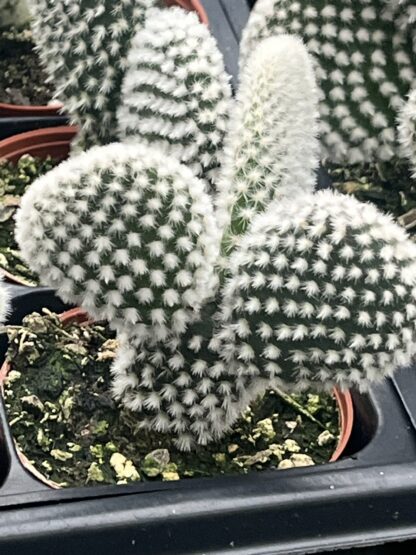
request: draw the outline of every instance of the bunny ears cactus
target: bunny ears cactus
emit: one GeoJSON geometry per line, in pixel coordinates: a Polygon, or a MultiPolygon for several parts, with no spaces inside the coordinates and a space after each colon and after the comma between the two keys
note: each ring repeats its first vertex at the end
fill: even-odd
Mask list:
{"type": "Polygon", "coordinates": [[[141,145],[112,144],[94,149],[62,164],[34,183],[23,199],[16,228],[16,235],[26,258],[45,283],[49,283],[65,301],[79,303],[96,319],[108,319],[117,330],[127,326],[132,334],[143,339],[148,335],[164,340],[169,332],[181,333],[192,318],[192,314],[216,288],[214,266],[217,256],[218,234],[210,200],[204,190],[204,184],[174,158],[161,158],[158,152],[141,145]]]}
{"type": "Polygon", "coordinates": [[[215,187],[227,123],[231,93],[231,89],[221,55],[206,26],[199,23],[197,15],[179,8],[157,9],[158,0],[125,0],[115,6],[112,0],[104,0],[93,7],[88,0],[35,0],[32,9],[34,16],[33,28],[41,58],[53,83],[57,86],[56,97],[64,102],[66,110],[81,130],[76,144],[85,148],[106,144],[119,140],[139,141],[143,144],[151,144],[184,162],[199,176],[215,187]]]}
{"type": "Polygon", "coordinates": [[[317,161],[316,119],[318,99],[310,61],[301,40],[285,36],[268,40],[266,47],[260,46],[248,64],[234,110],[216,200],[204,192],[204,183],[179,161],[154,145],[114,145],[96,148],[61,165],[31,186],[17,216],[17,239],[27,263],[39,272],[43,283],[56,287],[65,300],[79,303],[97,318],[106,317],[117,331],[120,348],[113,367],[115,397],[136,413],[141,426],[171,434],[181,449],[215,440],[226,432],[249,402],[271,385],[291,389],[361,386],[364,390],[369,383],[390,374],[396,365],[408,362],[414,351],[416,312],[416,248],[403,230],[373,207],[328,191],[314,195],[311,189],[317,161]],[[220,257],[220,246],[231,236],[226,248],[220,257]],[[276,56],[287,62],[277,68],[276,56]]]}
{"type": "Polygon", "coordinates": [[[118,114],[120,139],[138,141],[151,145],[185,163],[195,174],[208,180],[215,187],[223,148],[223,142],[227,126],[231,92],[229,80],[224,68],[223,60],[215,41],[205,25],[199,24],[196,13],[188,13],[179,8],[167,10],[150,10],[143,30],[135,36],[127,61],[128,69],[123,83],[121,104],[118,114]]]}
{"type": "Polygon", "coordinates": [[[242,39],[242,59],[246,58],[256,42],[269,36],[285,33],[295,33],[301,36],[315,59],[318,82],[321,91],[320,112],[321,121],[320,130],[323,150],[322,157],[339,164],[349,164],[390,160],[401,153],[396,132],[396,119],[408,93],[416,84],[414,25],[409,25],[416,8],[408,2],[376,0],[351,2],[347,0],[341,0],[329,4],[324,0],[257,0],[242,39]]]}
{"type": "Polygon", "coordinates": [[[88,0],[30,0],[30,7],[33,17],[33,30],[41,60],[46,69],[50,79],[56,88],[55,98],[63,102],[74,123],[81,127],[81,134],[77,140],[80,145],[87,148],[95,145],[106,144],[117,139],[116,132],[117,127],[116,112],[120,103],[121,85],[126,68],[126,60],[132,37],[141,29],[148,8],[153,6],[156,0],[124,0],[118,3],[111,0],[101,0],[95,3],[88,0]]]}
{"type": "Polygon", "coordinates": [[[240,235],[245,232],[256,213],[263,211],[271,200],[290,196],[294,197],[314,190],[318,160],[319,144],[317,138],[317,89],[310,57],[299,38],[285,35],[278,39],[272,38],[261,43],[255,50],[243,70],[224,151],[224,157],[217,203],[219,224],[224,231],[223,248],[228,252],[240,235]]]}

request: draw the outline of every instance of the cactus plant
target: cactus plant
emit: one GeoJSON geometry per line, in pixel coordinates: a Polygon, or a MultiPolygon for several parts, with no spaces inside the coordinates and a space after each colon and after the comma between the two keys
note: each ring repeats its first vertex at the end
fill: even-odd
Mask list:
{"type": "Polygon", "coordinates": [[[416,83],[416,70],[414,62],[414,26],[409,24],[415,9],[410,3],[403,3],[398,0],[341,1],[328,4],[325,0],[314,2],[307,0],[257,0],[244,33],[242,44],[242,60],[246,58],[256,42],[269,36],[288,32],[300,35],[315,58],[317,75],[321,93],[320,113],[321,121],[322,157],[338,164],[351,164],[375,161],[387,161],[401,154],[396,131],[396,118],[406,96],[416,83]]]}
{"type": "Polygon", "coordinates": [[[56,98],[64,103],[75,124],[81,125],[81,134],[78,141],[81,146],[88,147],[108,143],[116,139],[116,111],[119,105],[122,79],[126,68],[126,59],[132,37],[142,27],[147,9],[155,4],[155,0],[125,0],[115,3],[111,0],[103,0],[96,2],[89,0],[31,0],[30,5],[33,16],[33,30],[41,60],[56,89],[56,98]]]}
{"type": "Polygon", "coordinates": [[[120,348],[113,367],[113,395],[137,415],[139,425],[170,434],[182,450],[215,440],[227,431],[248,403],[271,386],[295,389],[358,385],[362,388],[392,372],[394,366],[408,362],[414,350],[416,311],[416,246],[396,223],[373,207],[331,192],[311,193],[317,151],[316,120],[318,98],[305,48],[297,38],[277,37],[260,46],[242,79],[242,88],[232,121],[216,223],[211,198],[203,191],[203,183],[177,160],[148,145],[113,145],[97,148],[70,160],[37,181],[26,194],[17,217],[17,238],[26,261],[41,274],[42,282],[56,287],[65,300],[79,303],[96,317],[106,317],[117,331],[120,348]],[[299,61],[272,72],[271,78],[261,79],[277,58],[299,61]],[[219,247],[231,227],[234,239],[222,261],[219,247]],[[255,101],[243,93],[252,75],[258,78],[255,101]],[[239,224],[241,200],[248,203],[251,222],[239,224]],[[271,145],[262,142],[263,130],[273,130],[271,145]],[[226,178],[230,191],[224,200],[226,178]]]}
{"type": "Polygon", "coordinates": [[[143,30],[134,37],[127,61],[128,69],[123,83],[121,103],[118,115],[120,140],[134,140],[153,145],[161,151],[174,156],[193,170],[194,174],[206,179],[212,184],[216,182],[226,128],[231,95],[229,79],[225,71],[222,56],[207,27],[200,23],[196,14],[177,8],[166,10],[153,9],[149,13],[143,30]]]}
{"type": "Polygon", "coordinates": [[[30,15],[26,0],[0,0],[0,28],[5,27],[12,26],[19,27],[27,23],[30,19],[30,15]]]}

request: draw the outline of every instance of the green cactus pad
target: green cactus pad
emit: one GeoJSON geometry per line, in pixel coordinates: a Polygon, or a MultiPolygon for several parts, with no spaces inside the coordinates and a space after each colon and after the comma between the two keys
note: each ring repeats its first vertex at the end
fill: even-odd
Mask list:
{"type": "Polygon", "coordinates": [[[400,154],[396,131],[396,117],[408,93],[416,85],[415,54],[415,26],[407,24],[409,17],[399,1],[386,2],[382,0],[341,0],[331,3],[324,0],[257,0],[242,40],[242,59],[246,58],[258,41],[272,35],[291,33],[301,36],[316,60],[316,73],[322,94],[320,106],[321,124],[320,128],[323,145],[322,157],[340,164],[346,163],[350,164],[390,159],[400,154]]]}
{"type": "Polygon", "coordinates": [[[216,283],[214,270],[218,240],[211,202],[204,190],[204,184],[175,159],[161,158],[158,152],[142,146],[113,144],[105,147],[98,147],[65,162],[35,182],[26,193],[16,217],[17,225],[16,237],[24,258],[39,275],[42,283],[56,288],[59,295],[66,301],[80,304],[96,319],[107,318],[116,330],[126,327],[137,336],[144,337],[149,332],[160,338],[170,331],[181,332],[204,300],[214,294],[216,283]]]}
{"type": "Polygon", "coordinates": [[[174,156],[193,170],[196,175],[207,180],[215,187],[222,155],[224,136],[226,131],[231,97],[231,89],[221,54],[207,27],[199,22],[197,15],[178,8],[167,10],[150,10],[144,29],[135,36],[127,61],[128,69],[123,84],[121,104],[118,114],[120,139],[134,140],[149,144],[170,155],[174,156]]]}
{"type": "Polygon", "coordinates": [[[226,360],[240,360],[264,375],[279,379],[283,385],[291,389],[344,387],[357,386],[364,389],[372,382],[382,379],[399,366],[409,363],[415,350],[416,294],[416,246],[404,230],[370,204],[364,204],[349,196],[323,191],[295,202],[277,203],[255,221],[239,250],[235,251],[230,263],[230,279],[224,290],[223,329],[219,336],[226,346],[223,352],[226,360]]]}

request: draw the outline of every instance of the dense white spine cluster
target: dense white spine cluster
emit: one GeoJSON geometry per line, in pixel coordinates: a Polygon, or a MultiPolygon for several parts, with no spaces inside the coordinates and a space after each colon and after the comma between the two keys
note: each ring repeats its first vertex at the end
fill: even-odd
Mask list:
{"type": "Polygon", "coordinates": [[[217,337],[225,344],[221,350],[225,362],[243,361],[255,375],[277,377],[285,387],[297,390],[309,388],[358,387],[365,390],[368,384],[391,374],[395,368],[409,363],[416,349],[416,245],[391,217],[380,213],[373,205],[361,203],[352,197],[325,191],[272,204],[264,214],[259,215],[230,260],[230,277],[223,291],[223,328],[217,337]]]}
{"type": "Polygon", "coordinates": [[[171,333],[182,333],[198,312],[201,305],[215,294],[217,282],[214,268],[218,253],[218,234],[211,201],[204,189],[204,183],[174,159],[160,157],[159,152],[140,145],[111,144],[104,147],[97,147],[65,162],[35,182],[24,197],[16,219],[16,237],[25,260],[40,276],[43,284],[54,287],[63,300],[83,306],[95,319],[107,319],[116,330],[128,328],[130,335],[144,342],[148,336],[163,340],[171,333]]]}
{"type": "Polygon", "coordinates": [[[165,342],[148,342],[144,345],[137,347],[134,340],[126,334],[119,335],[120,347],[112,369],[114,377],[113,392],[116,399],[122,400],[123,404],[139,415],[139,422],[142,427],[169,434],[181,450],[189,450],[197,444],[204,445],[223,436],[241,413],[256,396],[264,391],[269,383],[255,376],[247,376],[241,363],[222,362],[220,352],[221,344],[213,338],[215,320],[214,307],[206,307],[199,320],[190,326],[186,333],[182,337],[174,336],[165,342]]]}
{"type": "Polygon", "coordinates": [[[416,21],[416,3],[412,0],[384,0],[385,2],[394,12],[399,24],[404,28],[410,25],[413,25],[416,21]]]}
{"type": "Polygon", "coordinates": [[[403,156],[409,160],[412,168],[414,179],[416,176],[416,89],[410,93],[406,103],[399,114],[398,123],[398,132],[403,156]]]}
{"type": "Polygon", "coordinates": [[[124,0],[117,2],[113,0],[100,0],[96,2],[89,0],[31,0],[30,5],[33,15],[33,29],[41,60],[47,71],[50,80],[56,88],[56,98],[65,103],[65,108],[75,123],[81,126],[81,133],[77,142],[84,147],[106,144],[117,139],[116,111],[120,102],[121,84],[126,68],[126,61],[131,39],[142,26],[147,10],[155,4],[155,0],[124,0]]]}
{"type": "MultiPolygon", "coordinates": [[[[359,1],[341,0],[328,4],[327,0],[257,0],[243,37],[241,50],[243,63],[258,41],[272,35],[291,33],[301,36],[316,60],[316,73],[321,93],[320,114],[321,118],[320,133],[323,144],[322,157],[340,164],[349,164],[389,160],[400,153],[396,130],[396,116],[403,104],[405,97],[416,84],[416,68],[414,61],[416,45],[415,26],[406,24],[410,17],[402,2],[378,0],[359,1]]],[[[415,7],[405,3],[413,14],[415,7]]]]}
{"type": "Polygon", "coordinates": [[[12,25],[16,27],[20,27],[29,21],[30,15],[26,0],[0,0],[0,28],[7,27],[12,25]]]}
{"type": "Polygon", "coordinates": [[[225,245],[227,249],[233,246],[238,237],[245,232],[256,213],[262,212],[271,200],[290,196],[292,198],[314,190],[319,159],[318,124],[318,94],[310,56],[300,39],[285,35],[267,39],[258,46],[244,68],[227,138],[218,198],[218,217],[221,228],[225,231],[225,245]]]}
{"type": "Polygon", "coordinates": [[[195,175],[205,178],[215,185],[223,147],[224,136],[226,131],[231,94],[229,79],[225,71],[222,56],[207,27],[199,22],[197,15],[178,8],[167,10],[154,9],[148,12],[148,16],[144,29],[134,37],[127,61],[128,69],[123,83],[121,105],[118,114],[120,140],[133,140],[149,144],[166,154],[174,156],[194,171],[195,175]]]}

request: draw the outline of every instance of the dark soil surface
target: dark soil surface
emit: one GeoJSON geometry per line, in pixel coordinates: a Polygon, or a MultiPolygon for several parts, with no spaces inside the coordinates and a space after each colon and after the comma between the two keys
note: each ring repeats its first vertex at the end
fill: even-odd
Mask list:
{"type": "Polygon", "coordinates": [[[137,481],[172,480],[228,474],[240,474],[267,469],[280,469],[328,462],[336,446],[338,431],[338,407],[331,395],[303,394],[289,397],[281,392],[272,390],[253,404],[221,441],[188,453],[180,452],[165,435],[146,432],[140,428],[138,416],[114,402],[110,394],[111,380],[110,368],[117,346],[114,336],[103,324],[62,326],[55,314],[47,313],[41,316],[34,314],[26,317],[22,327],[10,327],[8,332],[10,343],[8,357],[13,363],[5,388],[6,407],[12,432],[20,449],[43,475],[64,487],[100,484],[120,484],[137,481]]]}
{"type": "Polygon", "coordinates": [[[47,77],[41,66],[39,58],[35,51],[30,30],[17,30],[9,29],[0,31],[0,102],[18,105],[46,105],[52,99],[53,93],[52,87],[46,83],[47,77]]]}

